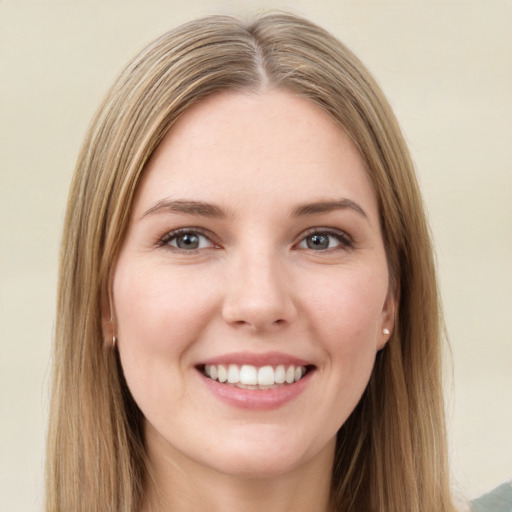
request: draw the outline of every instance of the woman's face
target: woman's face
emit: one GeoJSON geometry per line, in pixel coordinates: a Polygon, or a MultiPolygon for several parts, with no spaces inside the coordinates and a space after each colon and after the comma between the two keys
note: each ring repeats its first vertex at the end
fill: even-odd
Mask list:
{"type": "Polygon", "coordinates": [[[124,375],[134,398],[146,419],[146,438],[150,455],[189,468],[207,468],[227,474],[254,476],[283,474],[319,460],[332,461],[336,432],[352,412],[368,383],[376,353],[387,342],[382,328],[392,329],[394,300],[389,292],[389,278],[376,201],[363,161],[345,133],[323,111],[309,101],[279,90],[262,93],[224,93],[196,104],[174,126],[151,158],[136,197],[130,225],[114,274],[114,303],[118,344],[124,375]]]}

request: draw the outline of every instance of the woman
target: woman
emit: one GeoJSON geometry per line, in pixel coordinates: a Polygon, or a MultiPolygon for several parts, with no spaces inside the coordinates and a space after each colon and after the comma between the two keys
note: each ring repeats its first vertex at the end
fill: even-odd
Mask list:
{"type": "Polygon", "coordinates": [[[370,74],[348,49],[317,26],[291,15],[275,13],[247,25],[229,17],[209,17],[185,25],[156,40],[128,65],[99,109],[86,138],[71,187],[61,254],[55,369],[49,442],[47,510],[183,510],[453,511],[448,478],[440,360],[440,314],[429,233],[410,157],[391,109],[370,74]]]}

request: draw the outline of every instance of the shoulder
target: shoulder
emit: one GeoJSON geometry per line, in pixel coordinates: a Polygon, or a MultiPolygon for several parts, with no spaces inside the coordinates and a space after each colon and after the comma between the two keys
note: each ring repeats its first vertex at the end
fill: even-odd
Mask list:
{"type": "Polygon", "coordinates": [[[471,502],[471,512],[512,512],[512,480],[511,482],[505,483],[495,489],[489,493],[482,496],[476,499],[471,502]]]}

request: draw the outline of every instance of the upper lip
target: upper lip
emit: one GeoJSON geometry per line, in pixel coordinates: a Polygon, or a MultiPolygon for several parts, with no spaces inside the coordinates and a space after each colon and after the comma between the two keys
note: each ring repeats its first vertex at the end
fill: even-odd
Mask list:
{"type": "Polygon", "coordinates": [[[256,353],[238,352],[219,355],[200,362],[198,366],[211,365],[226,365],[231,364],[244,365],[244,364],[258,367],[265,366],[291,365],[298,366],[313,366],[311,362],[285,353],[277,352],[256,353]]]}

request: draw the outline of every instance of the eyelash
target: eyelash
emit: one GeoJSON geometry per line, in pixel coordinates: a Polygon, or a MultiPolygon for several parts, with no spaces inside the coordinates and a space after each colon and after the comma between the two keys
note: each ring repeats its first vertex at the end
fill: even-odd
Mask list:
{"type": "Polygon", "coordinates": [[[308,249],[314,252],[318,252],[322,253],[335,251],[338,250],[348,250],[354,248],[354,243],[351,237],[347,234],[345,232],[328,228],[313,228],[305,233],[301,234],[301,238],[296,247],[303,243],[307,243],[306,240],[311,237],[316,236],[322,236],[336,239],[337,242],[339,242],[339,246],[323,249],[316,251],[313,249],[306,247],[303,249],[308,249]]]}
{"type": "Polygon", "coordinates": [[[158,242],[158,246],[169,248],[174,251],[184,253],[192,253],[201,250],[215,248],[216,244],[213,240],[212,234],[201,229],[197,228],[179,228],[164,235],[158,242]],[[177,240],[181,236],[183,237],[187,235],[203,237],[209,241],[210,245],[209,247],[201,247],[190,249],[185,249],[171,245],[171,241],[177,240]]]}
{"type": "MultiPolygon", "coordinates": [[[[299,242],[293,245],[294,248],[309,250],[320,253],[331,252],[338,250],[348,250],[354,248],[354,243],[352,239],[349,235],[342,231],[325,228],[313,228],[301,234],[299,242]],[[309,247],[299,247],[303,243],[307,243],[307,239],[314,236],[320,236],[332,238],[339,242],[339,246],[316,250],[309,247]]],[[[165,234],[158,242],[158,246],[168,248],[173,251],[187,254],[206,249],[216,248],[217,245],[213,238],[212,234],[201,229],[197,228],[180,228],[165,234]],[[207,239],[210,245],[207,247],[200,247],[189,249],[185,249],[172,245],[171,242],[176,240],[181,236],[187,236],[185,235],[198,236],[207,239]]]]}

